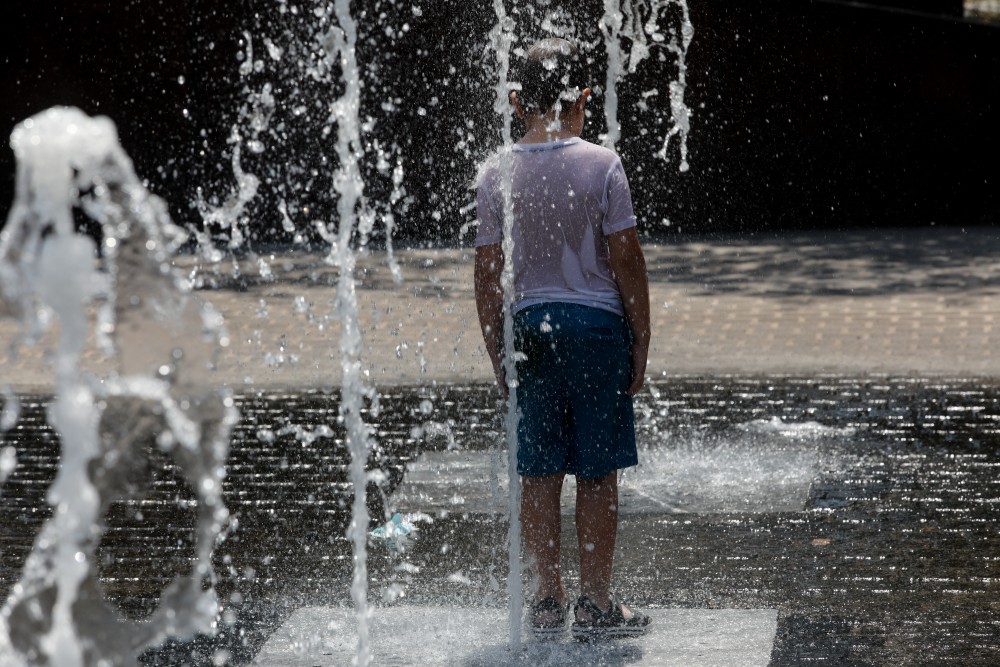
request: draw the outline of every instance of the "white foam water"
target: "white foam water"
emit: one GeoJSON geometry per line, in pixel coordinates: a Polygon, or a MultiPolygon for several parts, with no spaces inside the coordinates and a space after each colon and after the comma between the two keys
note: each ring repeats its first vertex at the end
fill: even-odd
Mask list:
{"type": "Polygon", "coordinates": [[[217,314],[193,295],[169,262],[185,234],[170,222],[164,204],[141,186],[108,118],[91,118],[73,108],[53,108],[19,124],[11,138],[18,165],[15,203],[0,238],[0,274],[5,302],[22,323],[18,344],[35,344],[46,330],[58,322],[59,336],[53,359],[55,395],[48,418],[61,439],[61,463],[46,499],[53,508],[1,613],[6,642],[28,663],[73,667],[86,664],[126,664],[166,638],[213,632],[218,608],[210,553],[228,515],[221,498],[223,467],[236,414],[228,393],[212,388],[210,373],[214,354],[226,338],[217,314]],[[157,610],[143,624],[124,620],[103,599],[94,558],[108,507],[130,487],[147,481],[137,474],[149,443],[170,454],[198,499],[197,560],[190,572],[180,574],[162,593],[157,610]],[[79,370],[79,358],[91,330],[89,308],[100,300],[99,331],[117,353],[117,372],[108,378],[91,378],[79,370]],[[102,225],[102,259],[98,263],[96,242],[75,232],[72,210],[77,207],[102,225]]]}
{"type": "Polygon", "coordinates": [[[847,437],[853,435],[857,430],[852,427],[833,427],[824,425],[814,421],[800,422],[787,422],[778,417],[773,417],[769,420],[756,420],[736,425],[741,430],[752,433],[771,433],[794,439],[812,439],[841,436],[847,437]]]}
{"type": "MultiPolygon", "coordinates": [[[[624,516],[693,513],[749,513],[802,511],[809,499],[810,488],[831,448],[840,444],[850,434],[836,429],[790,424],[782,431],[735,429],[724,435],[709,437],[699,433],[663,433],[641,445],[639,466],[622,471],[619,484],[620,513],[624,516]]],[[[490,454],[484,451],[428,451],[408,464],[406,476],[392,499],[398,511],[458,512],[464,514],[495,514],[506,510],[508,484],[501,484],[498,494],[488,493],[481,481],[489,474],[490,454]]],[[[575,478],[568,477],[563,487],[562,508],[565,520],[571,518],[576,489],[575,478]]]]}

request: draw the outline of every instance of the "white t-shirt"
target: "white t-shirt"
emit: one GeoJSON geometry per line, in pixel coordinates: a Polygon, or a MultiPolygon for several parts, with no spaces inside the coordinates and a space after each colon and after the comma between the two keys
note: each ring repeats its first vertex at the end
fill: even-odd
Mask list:
{"type": "MultiPolygon", "coordinates": [[[[620,295],[610,267],[607,236],[636,225],[628,182],[619,158],[614,152],[578,138],[572,138],[547,143],[513,145],[513,229],[514,311],[544,302],[568,302],[609,310],[620,315],[624,314],[620,295]]],[[[480,246],[502,243],[503,238],[503,205],[501,168],[497,159],[483,169],[477,182],[477,213],[479,224],[475,245],[480,246]]]]}

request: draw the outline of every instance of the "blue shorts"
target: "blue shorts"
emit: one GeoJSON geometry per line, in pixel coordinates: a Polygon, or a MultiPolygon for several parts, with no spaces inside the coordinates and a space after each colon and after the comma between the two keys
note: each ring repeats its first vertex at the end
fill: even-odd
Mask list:
{"type": "Polygon", "coordinates": [[[518,425],[518,473],[523,476],[543,476],[563,472],[585,479],[599,478],[621,468],[638,465],[632,399],[627,392],[631,379],[630,332],[624,318],[610,311],[569,303],[553,302],[528,307],[514,314],[515,348],[527,357],[516,364],[518,378],[517,397],[521,415],[518,425]]]}

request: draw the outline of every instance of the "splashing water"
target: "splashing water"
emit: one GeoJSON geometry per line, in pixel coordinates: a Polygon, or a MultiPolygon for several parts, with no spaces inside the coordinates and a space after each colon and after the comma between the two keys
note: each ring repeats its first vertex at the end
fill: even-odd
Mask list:
{"type": "Polygon", "coordinates": [[[20,402],[9,385],[4,386],[0,394],[2,394],[3,404],[2,410],[0,410],[0,433],[6,432],[14,427],[18,420],[20,415],[20,402]]]}
{"type": "Polygon", "coordinates": [[[2,390],[3,406],[0,410],[0,484],[3,484],[17,467],[17,452],[13,446],[3,447],[3,434],[13,428],[17,423],[20,412],[20,403],[10,387],[6,385],[2,390]]]}
{"type": "MultiPolygon", "coordinates": [[[[218,315],[191,295],[188,283],[173,274],[167,262],[185,235],[169,222],[162,203],[139,186],[110,122],[67,109],[25,122],[20,140],[18,197],[0,242],[0,290],[24,321],[19,344],[36,342],[56,318],[62,331],[55,360],[57,396],[49,417],[64,442],[64,467],[48,498],[58,511],[41,534],[32,558],[0,621],[20,624],[18,636],[38,638],[17,647],[40,664],[82,664],[114,655],[131,655],[169,635],[211,631],[218,605],[211,590],[211,546],[227,516],[221,501],[222,466],[235,413],[228,395],[210,388],[209,368],[215,351],[228,343],[218,315]],[[94,531],[131,470],[113,466],[108,452],[135,453],[137,443],[154,442],[177,461],[200,499],[198,563],[189,577],[177,579],[165,593],[156,616],[141,629],[106,615],[93,567],[94,531]],[[97,338],[118,354],[118,374],[100,385],[81,375],[78,365],[91,305],[99,308],[97,338]],[[96,245],[73,232],[72,209],[75,204],[104,226],[102,270],[94,270],[96,245]],[[24,626],[27,606],[41,607],[52,628],[24,626]],[[188,334],[194,329],[205,334],[200,342],[188,334]],[[83,613],[97,619],[85,624],[83,613]]],[[[344,92],[331,106],[330,124],[337,123],[337,229],[323,224],[319,231],[331,248],[327,261],[339,268],[335,319],[341,323],[340,362],[343,370],[341,416],[346,427],[355,495],[350,530],[355,567],[350,590],[359,623],[355,664],[370,664],[365,489],[372,477],[364,471],[373,435],[361,417],[362,401],[377,395],[361,381],[361,341],[352,239],[364,244],[376,217],[366,203],[359,164],[365,153],[359,119],[361,76],[355,50],[357,28],[346,0],[333,4],[316,3],[315,16],[336,25],[319,38],[326,72],[339,73],[344,92]]],[[[687,169],[686,139],[691,115],[684,102],[686,55],[692,34],[685,0],[628,0],[619,10],[609,1],[601,27],[608,45],[609,72],[605,106],[611,146],[620,138],[616,86],[659,46],[677,56],[679,79],[669,85],[673,123],[658,154],[665,159],[669,141],[679,136],[683,171],[687,169]],[[671,7],[683,10],[680,36],[667,40],[657,24],[671,7]]],[[[247,227],[251,203],[268,174],[240,162],[264,151],[263,139],[279,90],[265,85],[250,94],[230,139],[236,187],[221,206],[198,199],[204,224],[227,232],[230,251],[254,236],[247,227]]],[[[516,471],[517,383],[510,307],[513,299],[511,167],[503,166],[504,234],[505,366],[510,392],[506,421],[510,489],[508,548],[511,646],[521,644],[520,484],[516,471]]],[[[490,37],[497,59],[495,109],[503,120],[503,146],[512,144],[508,73],[515,26],[501,0],[493,0],[497,23],[490,37]]],[[[392,190],[386,210],[386,247],[393,279],[398,282],[401,274],[392,254],[392,206],[406,197],[402,159],[389,160],[375,141],[379,173],[391,179],[392,190]]],[[[240,76],[251,77],[266,65],[254,58],[251,36],[247,34],[240,76]]],[[[294,219],[305,209],[278,203],[283,229],[302,241],[294,219]]],[[[196,232],[203,258],[214,263],[224,259],[207,232],[196,232]]],[[[269,64],[290,63],[292,51],[264,38],[269,64]]],[[[6,449],[0,457],[0,478],[17,464],[6,449]]],[[[16,419],[17,404],[7,399],[2,422],[16,419]]],[[[7,630],[0,628],[0,654],[7,630]]],[[[261,260],[261,277],[270,273],[261,260]]]]}
{"type": "Polygon", "coordinates": [[[361,82],[355,48],[357,37],[356,24],[350,12],[349,0],[337,0],[334,10],[339,28],[331,28],[322,41],[330,63],[340,63],[345,91],[333,105],[332,114],[337,123],[337,151],[339,167],[333,180],[338,196],[339,229],[328,260],[340,268],[337,289],[337,311],[341,324],[340,348],[342,375],[340,414],[345,423],[348,448],[351,455],[350,476],[354,489],[354,499],[348,535],[353,544],[354,570],[351,589],[358,625],[358,642],[353,664],[363,667],[370,663],[368,590],[367,583],[367,547],[369,515],[365,501],[368,477],[365,468],[370,448],[370,432],[361,415],[363,398],[365,393],[361,378],[361,338],[355,278],[355,258],[350,246],[358,217],[356,209],[362,196],[363,184],[358,165],[359,156],[363,154],[359,120],[361,82]]]}
{"type": "MultiPolygon", "coordinates": [[[[240,248],[249,238],[247,209],[258,193],[261,181],[256,175],[245,171],[241,159],[244,140],[238,124],[233,124],[228,141],[232,147],[231,166],[236,182],[236,188],[221,206],[213,206],[205,201],[199,187],[197,206],[204,224],[203,230],[193,230],[199,250],[206,261],[217,263],[223,259],[223,255],[212,243],[210,230],[214,228],[228,232],[229,238],[228,247],[232,250],[240,248]]],[[[275,109],[275,101],[270,84],[265,84],[259,93],[246,89],[247,100],[239,110],[239,114],[248,135],[245,143],[252,153],[262,153],[265,147],[259,136],[267,127],[275,109]]],[[[247,32],[243,32],[245,51],[240,54],[243,58],[239,70],[240,77],[244,79],[252,74],[257,66],[253,53],[252,36],[247,32]]]]}
{"type": "MultiPolygon", "coordinates": [[[[199,199],[198,205],[206,230],[214,226],[229,231],[229,249],[237,249],[243,245],[247,237],[245,229],[247,224],[246,211],[248,204],[256,197],[260,183],[256,175],[244,172],[241,161],[241,149],[242,139],[238,128],[233,126],[229,141],[233,148],[231,163],[232,169],[237,181],[237,188],[222,206],[214,207],[199,199]]],[[[221,253],[212,243],[207,230],[196,233],[199,248],[206,260],[216,262],[222,259],[221,253]]]]}
{"type": "Polygon", "coordinates": [[[115,127],[107,118],[90,118],[75,108],[53,108],[17,126],[10,140],[18,162],[16,198],[0,240],[0,274],[3,298],[21,321],[21,344],[35,342],[56,319],[61,327],[54,361],[55,395],[48,417],[62,440],[61,466],[46,498],[54,512],[40,532],[18,582],[3,608],[0,644],[8,643],[33,665],[129,664],[143,650],[170,637],[212,632],[218,611],[210,553],[229,515],[221,500],[223,467],[236,414],[228,393],[211,388],[210,375],[214,354],[227,341],[218,315],[190,293],[188,285],[172,271],[169,260],[186,235],[170,222],[162,202],[142,188],[118,142],[115,127]],[[170,455],[199,499],[197,560],[190,573],[179,575],[163,590],[157,611],[143,623],[121,620],[103,599],[94,560],[109,504],[127,495],[127,488],[149,486],[147,450],[155,445],[170,455]],[[98,323],[109,345],[117,350],[117,373],[99,382],[79,372],[78,362],[88,334],[88,306],[103,298],[98,323]],[[74,231],[73,208],[77,206],[103,226],[102,260],[98,271],[96,243],[74,231]]]}
{"type": "MultiPolygon", "coordinates": [[[[694,32],[686,0],[604,0],[604,14],[599,25],[604,38],[607,55],[607,67],[605,93],[605,113],[608,133],[603,137],[604,144],[614,151],[621,134],[621,126],[618,117],[618,83],[628,74],[635,74],[641,63],[651,56],[654,47],[661,47],[674,55],[677,65],[677,78],[668,85],[672,124],[657,155],[666,161],[669,142],[675,136],[679,137],[681,161],[678,168],[682,172],[688,171],[687,144],[691,113],[685,102],[687,65],[686,58],[694,32]],[[671,15],[671,7],[676,7],[680,14],[680,36],[674,35],[668,40],[659,24],[671,15]],[[630,44],[629,50],[624,47],[623,39],[630,44]]],[[[659,93],[654,90],[648,94],[659,93]]]]}
{"type": "Polygon", "coordinates": [[[518,441],[517,436],[518,411],[517,404],[517,377],[514,359],[515,351],[512,311],[514,298],[513,253],[513,162],[508,74],[510,67],[510,53],[515,25],[513,19],[508,16],[502,0],[493,0],[497,22],[490,35],[497,61],[494,109],[503,119],[502,135],[504,147],[501,153],[501,190],[503,198],[504,219],[502,248],[504,256],[504,264],[501,276],[503,294],[504,332],[504,368],[509,391],[505,427],[508,450],[509,516],[508,549],[509,570],[508,581],[510,641],[513,649],[517,649],[521,642],[521,611],[523,594],[521,579],[521,564],[520,485],[517,470],[518,441]]]}
{"type": "MultiPolygon", "coordinates": [[[[376,171],[391,181],[391,192],[377,214],[365,199],[362,171],[368,137],[362,143],[361,103],[362,75],[356,53],[358,27],[346,0],[333,3],[315,1],[309,11],[309,28],[296,34],[295,11],[281,12],[288,22],[274,38],[262,38],[269,60],[254,59],[253,34],[243,33],[240,71],[246,102],[239,110],[239,120],[231,132],[232,168],[237,186],[222,206],[213,207],[200,200],[199,205],[206,226],[229,232],[229,250],[234,250],[256,237],[247,228],[248,204],[256,197],[259,178],[245,171],[240,160],[241,146],[256,156],[267,152],[266,138],[282,144],[281,133],[268,132],[276,108],[326,100],[331,88],[343,91],[329,106],[328,120],[317,136],[328,137],[336,124],[335,150],[338,167],[333,176],[333,190],[336,196],[336,223],[310,221],[319,237],[330,247],[324,262],[338,268],[336,298],[333,311],[315,320],[321,333],[332,321],[340,324],[339,357],[342,374],[339,414],[346,431],[346,442],[350,455],[349,478],[355,491],[347,537],[352,544],[354,568],[350,590],[356,614],[358,639],[353,663],[366,666],[372,659],[368,627],[371,615],[368,599],[367,547],[369,516],[365,500],[366,488],[379,477],[379,471],[365,471],[372,444],[372,432],[361,416],[366,398],[376,407],[378,394],[363,382],[361,360],[362,340],[355,273],[356,258],[352,245],[364,248],[377,219],[384,221],[387,261],[394,283],[402,282],[402,272],[393,254],[394,207],[405,206],[404,168],[401,158],[391,159],[395,144],[387,149],[374,138],[366,149],[376,154],[376,171]],[[284,85],[263,84],[255,87],[251,77],[258,74],[278,77],[284,85]],[[327,87],[314,99],[307,97],[302,79],[327,87]]],[[[284,196],[276,201],[282,229],[292,235],[296,245],[305,243],[306,232],[296,225],[284,196]]],[[[213,248],[207,232],[197,234],[204,259],[216,264],[225,258],[213,248]]],[[[266,164],[255,167],[267,178],[273,176],[266,164]]],[[[260,276],[272,275],[261,259],[260,276]]],[[[298,438],[305,443],[311,435],[303,432],[298,438]]],[[[298,213],[309,210],[299,205],[298,213]]]]}

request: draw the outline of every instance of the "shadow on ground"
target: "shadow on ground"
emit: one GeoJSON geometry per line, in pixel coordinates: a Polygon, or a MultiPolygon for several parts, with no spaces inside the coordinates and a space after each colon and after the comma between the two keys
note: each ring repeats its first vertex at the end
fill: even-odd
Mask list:
{"type": "Polygon", "coordinates": [[[716,236],[702,240],[696,238],[668,240],[649,248],[647,260],[651,282],[699,288],[702,295],[735,294],[749,296],[807,297],[812,296],[871,296],[926,291],[947,295],[959,295],[972,289],[986,295],[1000,293],[1000,232],[990,226],[966,229],[883,229],[868,231],[766,235],[716,236]]]}

